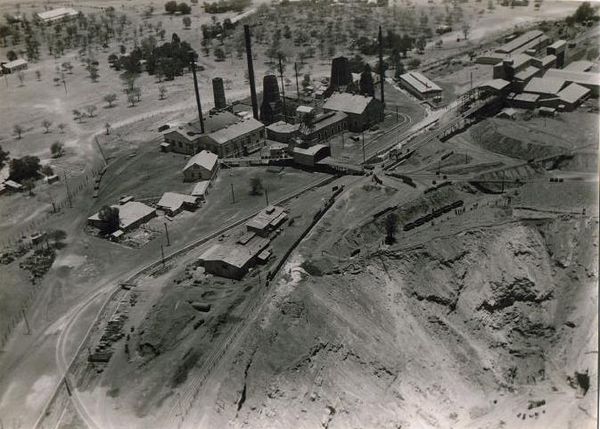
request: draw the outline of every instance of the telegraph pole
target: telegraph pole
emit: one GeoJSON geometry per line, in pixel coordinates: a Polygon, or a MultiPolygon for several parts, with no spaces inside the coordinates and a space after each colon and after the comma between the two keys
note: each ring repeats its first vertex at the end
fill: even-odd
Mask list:
{"type": "Polygon", "coordinates": [[[279,63],[279,67],[282,90],[282,98],[283,116],[285,122],[286,120],[286,113],[285,92],[284,83],[283,70],[281,54],[279,54],[278,57],[279,63]]]}
{"type": "Polygon", "coordinates": [[[235,203],[235,199],[234,190],[233,183],[231,183],[231,189],[232,203],[235,203]]]}
{"type": "Polygon", "coordinates": [[[166,234],[167,244],[167,246],[170,246],[170,242],[168,230],[167,224],[168,223],[164,222],[164,226],[166,234]]]}
{"type": "Polygon", "coordinates": [[[268,207],[269,205],[268,190],[266,186],[265,188],[265,192],[266,204],[268,207]]]}
{"type": "Polygon", "coordinates": [[[365,148],[364,132],[364,130],[362,133],[362,145],[363,159],[363,163],[367,162],[366,161],[365,148]]]}
{"type": "Polygon", "coordinates": [[[383,57],[383,50],[382,29],[380,25],[379,27],[378,39],[379,45],[379,54],[380,74],[380,78],[381,98],[381,102],[385,107],[384,90],[385,72],[384,68],[383,57]]]}
{"type": "Polygon", "coordinates": [[[161,257],[163,268],[165,264],[164,254],[164,250],[162,242],[160,246],[161,248],[161,257]]]}
{"type": "Polygon", "coordinates": [[[24,309],[22,309],[22,314],[24,318],[27,330],[26,336],[27,335],[31,335],[31,331],[29,323],[27,318],[26,313],[24,309]]]}

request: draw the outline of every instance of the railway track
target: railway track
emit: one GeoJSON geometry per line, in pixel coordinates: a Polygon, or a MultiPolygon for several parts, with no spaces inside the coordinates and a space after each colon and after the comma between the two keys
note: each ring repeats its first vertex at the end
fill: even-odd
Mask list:
{"type": "MultiPolygon", "coordinates": [[[[111,283],[89,295],[73,312],[69,317],[57,343],[57,366],[62,373],[50,397],[33,427],[41,429],[47,411],[53,403],[58,402],[58,396],[63,393],[61,388],[66,380],[68,384],[68,375],[73,370],[78,357],[85,349],[86,345],[89,341],[92,330],[116,293],[120,290],[120,283],[134,283],[140,277],[150,272],[163,263],[161,258],[139,269],[125,280],[116,285],[111,283]],[[75,323],[83,312],[100,296],[109,293],[108,297],[103,303],[72,358],[67,360],[64,355],[60,356],[64,350],[70,329],[75,323]]],[[[165,256],[164,260],[169,261],[187,253],[197,247],[240,225],[257,214],[259,210],[249,215],[228,224],[222,228],[203,237],[165,256]]],[[[335,175],[316,181],[299,190],[293,192],[277,200],[272,204],[282,204],[316,187],[323,186],[335,179],[335,175]]],[[[88,426],[93,429],[99,428],[86,409],[85,406],[77,394],[76,390],[71,390],[71,398],[77,411],[88,426]]]]}

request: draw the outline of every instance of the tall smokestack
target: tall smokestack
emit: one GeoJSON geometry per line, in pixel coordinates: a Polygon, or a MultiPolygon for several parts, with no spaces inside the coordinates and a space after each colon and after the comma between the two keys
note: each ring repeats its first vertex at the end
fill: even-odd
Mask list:
{"type": "Polygon", "coordinates": [[[260,120],[267,125],[280,120],[282,111],[282,104],[278,86],[277,77],[274,75],[266,75],[263,79],[263,97],[260,112],[260,120]]]}
{"type": "Polygon", "coordinates": [[[385,106],[384,93],[384,87],[385,73],[383,59],[383,50],[382,29],[380,25],[379,28],[379,32],[378,36],[379,46],[379,53],[380,75],[380,79],[381,97],[381,101],[385,106]]]}
{"type": "Polygon", "coordinates": [[[223,109],[227,107],[224,88],[223,79],[219,77],[215,77],[217,78],[213,78],[212,83],[213,88],[214,104],[216,109],[223,109]]]}
{"type": "Polygon", "coordinates": [[[248,67],[248,76],[250,84],[251,98],[254,118],[258,120],[258,107],[254,75],[252,54],[251,45],[250,30],[249,25],[244,25],[245,38],[247,59],[248,67]]]}
{"type": "Polygon", "coordinates": [[[282,58],[280,53],[278,56],[279,64],[279,66],[282,89],[282,94],[283,112],[283,116],[285,122],[286,120],[286,110],[285,97],[284,80],[283,73],[282,58]]]}
{"type": "Polygon", "coordinates": [[[190,61],[190,66],[192,70],[194,85],[198,114],[200,123],[201,131],[204,135],[205,130],[200,98],[197,78],[196,69],[196,64],[193,58],[190,61]]]}

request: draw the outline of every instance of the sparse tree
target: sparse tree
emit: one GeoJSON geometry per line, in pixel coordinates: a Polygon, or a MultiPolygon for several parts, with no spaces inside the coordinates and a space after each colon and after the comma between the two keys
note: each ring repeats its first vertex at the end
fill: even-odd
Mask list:
{"type": "Polygon", "coordinates": [[[162,85],[158,87],[159,93],[159,99],[161,100],[165,99],[167,92],[167,88],[163,85],[162,85]]]}
{"type": "Polygon", "coordinates": [[[80,111],[76,109],[73,110],[73,115],[76,121],[80,122],[83,117],[83,113],[80,111]]]}
{"type": "Polygon", "coordinates": [[[38,81],[41,81],[41,78],[42,74],[40,70],[36,70],[35,73],[36,77],[38,81]]]}
{"type": "Polygon", "coordinates": [[[104,95],[104,101],[108,103],[108,107],[110,108],[113,107],[113,103],[117,100],[117,94],[113,93],[109,94],[108,93],[105,97],[104,95]]]}
{"type": "Polygon", "coordinates": [[[105,125],[106,133],[106,135],[110,135],[111,128],[111,124],[107,122],[105,125]]]}
{"type": "Polygon", "coordinates": [[[47,164],[41,167],[41,172],[45,177],[51,176],[55,173],[54,172],[51,166],[47,164]]]}
{"type": "Polygon", "coordinates": [[[119,227],[120,221],[119,212],[118,208],[105,205],[99,210],[98,215],[99,219],[101,222],[100,230],[105,234],[110,234],[116,231],[119,227]]]}
{"type": "Polygon", "coordinates": [[[34,195],[33,190],[35,186],[35,180],[32,178],[28,178],[22,181],[22,183],[23,189],[27,191],[30,197],[34,195]]]}
{"type": "Polygon", "coordinates": [[[94,105],[89,105],[85,107],[88,117],[93,118],[97,109],[98,108],[94,105]]]}
{"type": "Polygon", "coordinates": [[[192,21],[190,17],[188,16],[186,16],[182,19],[185,29],[189,29],[191,26],[192,21]]]}
{"type": "Polygon", "coordinates": [[[50,150],[51,150],[52,157],[55,158],[61,157],[64,153],[64,145],[59,141],[55,141],[51,146],[50,150]]]}
{"type": "Polygon", "coordinates": [[[250,194],[253,195],[261,195],[263,190],[263,187],[261,179],[257,176],[255,176],[250,178],[250,194]]]}
{"type": "Polygon", "coordinates": [[[469,39],[468,38],[470,31],[470,25],[466,22],[465,22],[462,27],[462,29],[463,35],[465,39],[469,39]]]}
{"type": "Polygon", "coordinates": [[[191,13],[191,7],[187,4],[184,2],[182,2],[177,5],[177,11],[179,11],[182,15],[186,15],[191,13]]]}
{"type": "Polygon", "coordinates": [[[4,151],[0,145],[0,169],[4,166],[6,162],[9,158],[9,153],[8,151],[4,151]]]}
{"type": "Polygon", "coordinates": [[[91,79],[93,82],[97,82],[98,78],[99,78],[98,67],[97,65],[91,64],[88,67],[89,74],[91,79]]]}
{"type": "Polygon", "coordinates": [[[165,11],[170,14],[174,14],[177,10],[177,2],[175,1],[169,1],[165,3],[165,11]]]}
{"type": "Polygon", "coordinates": [[[224,61],[226,57],[225,53],[223,49],[219,47],[216,47],[213,52],[215,56],[215,60],[219,62],[224,61]]]}
{"type": "Polygon", "coordinates": [[[65,133],[64,132],[67,126],[65,123],[61,123],[57,125],[59,126],[58,127],[61,133],[65,133]]]}
{"type": "Polygon", "coordinates": [[[34,156],[25,156],[21,158],[15,158],[11,159],[10,163],[10,167],[9,178],[15,181],[20,182],[29,178],[33,178],[35,179],[39,178],[40,162],[39,158],[34,156]]]}
{"type": "Polygon", "coordinates": [[[17,124],[13,126],[13,130],[15,134],[16,134],[18,139],[21,139],[24,131],[24,129],[21,125],[17,124]]]}
{"type": "Polygon", "coordinates": [[[50,128],[52,125],[52,121],[48,120],[49,119],[45,119],[42,121],[42,125],[45,130],[45,133],[49,133],[50,129],[50,128]]]}
{"type": "Polygon", "coordinates": [[[397,229],[398,216],[394,213],[390,213],[386,216],[385,223],[386,234],[385,241],[386,244],[393,244],[395,241],[395,236],[397,229]]]}

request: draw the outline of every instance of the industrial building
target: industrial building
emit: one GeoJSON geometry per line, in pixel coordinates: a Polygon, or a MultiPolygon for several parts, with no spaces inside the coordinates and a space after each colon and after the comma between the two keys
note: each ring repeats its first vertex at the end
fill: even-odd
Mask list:
{"type": "Polygon", "coordinates": [[[206,197],[210,188],[211,184],[211,181],[207,180],[203,181],[201,181],[195,184],[193,189],[191,193],[192,196],[198,198],[202,201],[206,201],[206,197]]]}
{"type": "Polygon", "coordinates": [[[371,97],[346,93],[334,93],[325,103],[323,106],[324,111],[336,111],[345,113],[348,117],[347,122],[348,129],[353,132],[361,132],[384,120],[384,107],[380,100],[371,97]]]}
{"type": "Polygon", "coordinates": [[[190,158],[183,170],[184,181],[188,182],[202,180],[212,180],[217,172],[218,166],[218,156],[215,154],[206,150],[203,150],[190,158]]]}
{"type": "Polygon", "coordinates": [[[512,94],[508,96],[507,100],[507,104],[512,107],[520,108],[525,109],[533,109],[539,106],[537,104],[540,98],[540,94],[526,93],[519,94],[512,94]]]}
{"type": "Polygon", "coordinates": [[[513,54],[517,51],[521,52],[525,49],[530,49],[532,44],[534,44],[545,35],[542,31],[537,30],[533,30],[525,33],[512,40],[500,47],[496,49],[496,53],[507,54],[513,54]]]}
{"type": "Polygon", "coordinates": [[[553,55],[557,58],[556,63],[556,68],[561,68],[564,66],[567,44],[566,40],[559,40],[548,46],[547,45],[546,51],[548,55],[553,55]]]}
{"type": "Polygon", "coordinates": [[[245,224],[248,232],[254,233],[262,237],[266,237],[273,231],[279,227],[287,218],[287,214],[282,207],[271,205],[262,210],[245,224]]]}
{"type": "Polygon", "coordinates": [[[442,89],[436,84],[419,72],[409,72],[400,76],[400,85],[418,98],[424,100],[434,100],[439,99],[441,102],[442,89]]]}
{"type": "Polygon", "coordinates": [[[322,144],[317,144],[308,148],[295,147],[292,152],[294,161],[296,164],[308,167],[314,167],[320,161],[330,156],[330,147],[322,144]]]}
{"type": "Polygon", "coordinates": [[[562,79],[568,83],[575,83],[590,89],[592,95],[598,97],[598,90],[600,83],[600,73],[586,72],[577,72],[568,70],[550,69],[543,77],[548,77],[562,79]]]}
{"type": "Polygon", "coordinates": [[[11,74],[28,68],[28,62],[24,59],[18,59],[13,61],[12,61],[1,64],[0,68],[1,67],[3,74],[11,74]]]}
{"type": "Polygon", "coordinates": [[[578,107],[591,93],[589,89],[575,83],[571,83],[559,91],[555,96],[538,100],[538,105],[543,107],[555,109],[559,111],[572,111],[578,107]]]}
{"type": "Polygon", "coordinates": [[[241,279],[248,271],[252,267],[259,261],[259,256],[263,253],[270,243],[270,239],[257,236],[253,233],[251,234],[245,234],[244,243],[215,244],[199,257],[199,263],[204,267],[206,272],[212,274],[228,278],[237,279],[241,279]]]}
{"type": "Polygon", "coordinates": [[[297,137],[299,131],[300,125],[298,124],[290,124],[283,121],[279,121],[274,123],[267,126],[266,131],[267,138],[274,141],[287,144],[291,143],[293,139],[297,137]]]}
{"type": "Polygon", "coordinates": [[[221,158],[240,157],[244,156],[261,149],[265,140],[265,128],[264,124],[253,118],[249,118],[240,121],[218,130],[208,135],[204,148],[216,154],[221,158]]]}
{"type": "Polygon", "coordinates": [[[204,134],[202,131],[199,120],[194,121],[180,125],[176,129],[172,129],[164,134],[164,140],[169,146],[166,150],[189,155],[193,155],[204,149],[209,134],[216,131],[241,121],[241,118],[227,111],[224,111],[209,115],[204,120],[204,134]]]}
{"type": "Polygon", "coordinates": [[[78,12],[74,9],[70,8],[58,8],[46,11],[37,13],[35,17],[45,24],[51,24],[55,23],[62,22],[72,19],[78,16],[78,12]]]}
{"type": "Polygon", "coordinates": [[[547,77],[541,78],[535,78],[530,81],[525,87],[523,92],[529,93],[538,94],[541,99],[549,98],[553,98],[557,97],[559,92],[567,84],[564,80],[555,78],[547,77]]]}
{"type": "MultiPolygon", "coordinates": [[[[124,232],[130,231],[147,222],[151,219],[156,216],[156,210],[140,202],[132,201],[127,202],[126,204],[114,205],[111,207],[119,209],[119,229],[124,232]]],[[[99,213],[96,213],[89,217],[87,221],[89,225],[98,228],[102,228],[103,222],[99,217],[99,213]]]]}
{"type": "Polygon", "coordinates": [[[172,192],[165,192],[157,204],[157,208],[164,211],[168,216],[175,216],[184,210],[193,211],[199,206],[199,199],[193,196],[172,192]]]}

